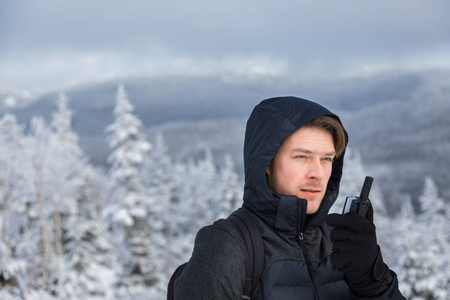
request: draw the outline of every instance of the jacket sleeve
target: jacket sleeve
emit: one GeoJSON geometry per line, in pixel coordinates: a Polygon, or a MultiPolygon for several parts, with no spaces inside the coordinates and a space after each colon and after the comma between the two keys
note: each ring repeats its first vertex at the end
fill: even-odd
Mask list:
{"type": "Polygon", "coordinates": [[[379,295],[375,297],[371,297],[369,298],[365,297],[361,297],[351,293],[350,299],[353,300],[402,300],[406,300],[407,299],[403,296],[398,288],[398,282],[397,277],[395,273],[391,271],[392,279],[392,280],[389,286],[386,291],[379,295]]]}
{"type": "Polygon", "coordinates": [[[245,279],[245,265],[246,261],[245,252],[243,241],[234,225],[224,220],[221,220],[210,226],[205,227],[200,230],[197,235],[192,256],[187,266],[181,275],[174,283],[174,289],[175,299],[180,300],[200,299],[235,300],[242,299],[242,290],[245,279]]]}

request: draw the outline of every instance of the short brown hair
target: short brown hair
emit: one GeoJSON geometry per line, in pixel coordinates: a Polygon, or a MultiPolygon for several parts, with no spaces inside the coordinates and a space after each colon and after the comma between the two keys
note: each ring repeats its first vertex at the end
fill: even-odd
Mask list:
{"type": "Polygon", "coordinates": [[[320,128],[330,132],[333,138],[334,145],[336,153],[336,157],[341,156],[345,149],[347,142],[347,137],[344,129],[340,121],[334,117],[326,115],[315,118],[302,127],[309,127],[320,128]]]}

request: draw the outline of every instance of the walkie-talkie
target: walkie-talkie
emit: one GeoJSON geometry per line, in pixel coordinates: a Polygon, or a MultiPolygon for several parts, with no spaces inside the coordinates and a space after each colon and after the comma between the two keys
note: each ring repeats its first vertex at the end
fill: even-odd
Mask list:
{"type": "Polygon", "coordinates": [[[367,212],[370,204],[369,197],[370,190],[373,182],[373,177],[367,176],[366,177],[359,197],[354,196],[350,196],[346,198],[345,204],[343,210],[343,214],[351,212],[355,212],[362,216],[362,217],[366,217],[367,212]]]}

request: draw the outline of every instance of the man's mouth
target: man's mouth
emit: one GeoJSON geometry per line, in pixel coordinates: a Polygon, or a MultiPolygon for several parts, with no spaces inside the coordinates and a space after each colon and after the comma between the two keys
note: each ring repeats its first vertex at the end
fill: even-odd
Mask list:
{"type": "Polygon", "coordinates": [[[310,193],[319,193],[322,191],[319,189],[300,189],[300,191],[310,193]]]}

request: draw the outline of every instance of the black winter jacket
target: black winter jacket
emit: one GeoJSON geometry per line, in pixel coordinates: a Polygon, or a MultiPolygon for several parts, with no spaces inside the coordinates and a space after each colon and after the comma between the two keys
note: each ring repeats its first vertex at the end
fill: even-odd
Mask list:
{"type": "MultiPolygon", "coordinates": [[[[325,196],[317,213],[307,218],[306,211],[307,201],[293,196],[280,195],[268,189],[265,178],[267,166],[287,137],[314,118],[324,115],[329,115],[340,119],[325,108],[313,102],[295,97],[282,97],[264,100],[254,109],[247,123],[244,147],[245,182],[243,206],[251,211],[263,237],[265,256],[265,269],[252,299],[275,299],[279,300],[302,299],[308,300],[319,299],[363,299],[351,293],[344,278],[343,274],[332,269],[329,256],[332,251],[332,244],[329,238],[329,229],[324,222],[325,217],[338,196],[343,164],[343,155],[335,160],[325,196]]],[[[188,265],[183,273],[175,282],[175,299],[241,299],[245,274],[246,246],[235,225],[226,220],[219,220],[212,225],[202,228],[197,235],[193,253],[188,265]]],[[[398,290],[395,273],[392,272],[392,281],[384,293],[374,299],[405,299],[398,290]]]]}

